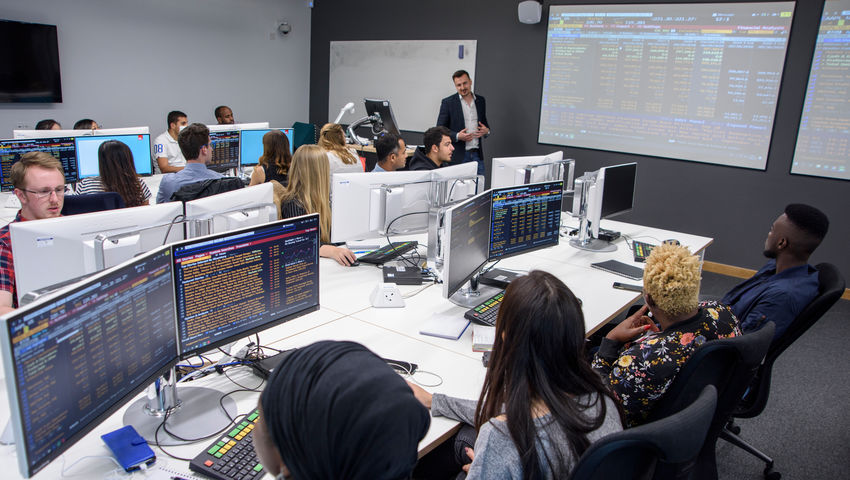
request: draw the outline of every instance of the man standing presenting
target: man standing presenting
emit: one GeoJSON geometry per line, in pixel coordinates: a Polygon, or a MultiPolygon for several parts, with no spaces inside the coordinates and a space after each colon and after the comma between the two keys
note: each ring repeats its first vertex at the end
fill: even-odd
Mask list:
{"type": "Polygon", "coordinates": [[[416,149],[408,165],[409,171],[428,170],[436,169],[446,164],[450,163],[454,149],[450,136],[450,132],[446,127],[439,126],[430,128],[424,133],[423,140],[423,146],[416,149]]]}
{"type": "Polygon", "coordinates": [[[457,164],[473,161],[478,162],[478,175],[485,175],[481,143],[483,138],[489,136],[490,130],[486,115],[485,98],[479,95],[475,95],[472,91],[472,82],[466,70],[458,70],[451,76],[458,94],[447,97],[442,100],[436,125],[447,127],[451,132],[451,137],[454,148],[452,163],[457,164]]]}
{"type": "Polygon", "coordinates": [[[218,124],[235,124],[234,116],[232,110],[228,107],[223,105],[217,107],[214,111],[215,116],[218,124]]]}
{"type": "Polygon", "coordinates": [[[183,155],[187,158],[185,168],[177,172],[163,176],[157,195],[157,204],[171,201],[171,196],[179,190],[182,186],[210,179],[216,179],[224,177],[219,173],[208,169],[207,165],[212,157],[212,148],[209,136],[209,130],[207,126],[199,123],[193,123],[179,132],[178,143],[183,155]]]}
{"type": "Polygon", "coordinates": [[[164,173],[178,172],[185,166],[186,160],[181,151],[177,142],[178,135],[181,127],[185,127],[188,123],[186,114],[179,111],[170,111],[167,117],[167,121],[168,127],[167,131],[161,134],[155,139],[153,147],[153,155],[155,162],[155,166],[159,172],[164,173]]]}
{"type": "MultiPolygon", "coordinates": [[[[65,180],[63,168],[59,161],[51,155],[43,152],[30,152],[21,156],[20,160],[13,165],[10,172],[11,182],[14,187],[14,193],[20,201],[21,207],[13,222],[59,217],[64,202],[65,180]]],[[[17,308],[17,296],[9,227],[7,224],[0,231],[0,315],[17,308]]]]}

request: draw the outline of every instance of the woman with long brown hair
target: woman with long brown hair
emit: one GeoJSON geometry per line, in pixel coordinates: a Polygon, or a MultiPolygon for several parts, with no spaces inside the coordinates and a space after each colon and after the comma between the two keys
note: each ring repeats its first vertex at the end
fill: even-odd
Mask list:
{"type": "Polygon", "coordinates": [[[291,163],[290,144],[288,139],[284,133],[279,130],[271,130],[262,137],[263,149],[263,153],[259,159],[257,167],[253,169],[250,182],[251,186],[274,180],[278,181],[281,185],[286,186],[288,183],[287,173],[291,163]]]}
{"type": "Polygon", "coordinates": [[[151,193],[141,177],[136,173],[133,156],[129,147],[121,141],[109,140],[101,144],[98,149],[99,176],[85,178],[78,182],[75,190],[75,194],[83,194],[103,192],[114,192],[119,194],[124,201],[126,207],[132,207],[149,204],[151,193]]]}
{"type": "Polygon", "coordinates": [[[474,449],[466,451],[472,462],[464,468],[470,478],[567,478],[577,460],[595,439],[622,429],[622,420],[617,404],[598,375],[592,370],[584,352],[584,321],[580,302],[563,282],[547,272],[534,271],[509,283],[498,313],[494,346],[479,401],[458,399],[438,394],[431,395],[418,387],[410,385],[417,397],[436,416],[447,416],[474,426],[478,432],[474,449]]]}
{"type": "Polygon", "coordinates": [[[279,193],[280,209],[281,218],[288,218],[317,212],[320,216],[320,239],[322,244],[319,251],[321,257],[332,258],[342,265],[347,266],[351,265],[356,259],[352,251],[344,247],[338,247],[330,244],[331,230],[331,215],[329,198],[328,165],[327,156],[321,147],[314,145],[301,145],[293,156],[288,175],[289,181],[285,189],[279,193]]]}

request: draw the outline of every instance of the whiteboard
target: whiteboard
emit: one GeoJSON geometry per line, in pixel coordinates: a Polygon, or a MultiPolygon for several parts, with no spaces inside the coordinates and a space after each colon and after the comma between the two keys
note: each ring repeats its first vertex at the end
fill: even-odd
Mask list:
{"type": "Polygon", "coordinates": [[[400,40],[396,41],[334,41],[330,43],[329,95],[328,120],[333,121],[347,102],[354,102],[355,112],[345,114],[339,123],[350,124],[365,115],[364,98],[389,100],[400,130],[423,132],[436,124],[441,99],[455,92],[451,76],[456,70],[465,69],[474,78],[477,40],[400,40]],[[461,59],[459,53],[461,47],[463,51],[461,59]]]}

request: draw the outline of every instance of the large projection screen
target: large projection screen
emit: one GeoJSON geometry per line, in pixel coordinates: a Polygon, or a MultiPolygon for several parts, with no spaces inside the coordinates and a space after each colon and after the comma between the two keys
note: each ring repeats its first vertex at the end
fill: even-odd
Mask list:
{"type": "Polygon", "coordinates": [[[538,141],[542,143],[614,151],[758,169],[765,169],[794,6],[794,2],[772,2],[764,3],[573,5],[550,5],[538,141]]]}
{"type": "Polygon", "coordinates": [[[843,179],[850,179],[850,0],[826,0],[808,82],[791,173],[843,179]]]}

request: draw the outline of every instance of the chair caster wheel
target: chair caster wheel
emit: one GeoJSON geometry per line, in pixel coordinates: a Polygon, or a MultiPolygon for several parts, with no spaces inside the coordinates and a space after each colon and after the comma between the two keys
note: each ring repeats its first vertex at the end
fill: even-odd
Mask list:
{"type": "Polygon", "coordinates": [[[741,431],[741,427],[737,425],[727,426],[728,431],[736,435],[739,435],[741,431]]]}
{"type": "Polygon", "coordinates": [[[779,480],[781,479],[781,475],[780,473],[773,470],[772,467],[769,467],[764,470],[764,476],[765,480],[779,480]]]}

